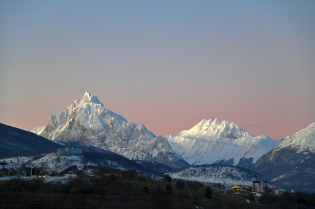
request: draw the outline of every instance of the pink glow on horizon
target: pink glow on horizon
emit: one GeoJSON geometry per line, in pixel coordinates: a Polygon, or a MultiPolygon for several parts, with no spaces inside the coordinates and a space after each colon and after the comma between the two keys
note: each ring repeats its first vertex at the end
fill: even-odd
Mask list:
{"type": "MultiPolygon", "coordinates": [[[[251,113],[250,109],[246,108],[242,112],[238,112],[233,109],[229,113],[219,105],[211,107],[216,111],[207,109],[205,104],[190,103],[183,107],[178,108],[174,105],[167,106],[168,102],[162,103],[158,106],[154,105],[154,102],[142,104],[134,101],[128,104],[121,102],[114,103],[116,102],[109,101],[108,104],[104,104],[105,107],[123,116],[129,121],[144,124],[150,132],[151,131],[157,135],[167,135],[177,133],[181,131],[190,129],[203,119],[213,119],[217,117],[221,120],[226,120],[234,123],[248,132],[256,136],[259,135],[264,134],[274,139],[280,139],[287,136],[292,135],[301,129],[306,128],[312,121],[310,116],[308,122],[299,114],[288,115],[287,117],[295,117],[296,121],[290,121],[285,118],[280,118],[276,121],[270,121],[273,116],[277,116],[278,107],[273,111],[271,108],[270,112],[274,115],[265,115],[264,117],[256,115],[260,111],[256,111],[254,115],[248,114],[251,113]]],[[[53,103],[53,106],[46,105],[38,107],[27,112],[23,112],[23,109],[16,110],[15,114],[15,118],[19,118],[7,122],[6,124],[11,125],[26,130],[42,125],[46,125],[50,116],[56,114],[65,109],[77,98],[75,98],[70,102],[63,102],[70,99],[64,97],[63,101],[56,99],[58,102],[53,102],[53,98],[47,103],[53,103]],[[22,115],[24,117],[17,117],[22,115]]],[[[99,98],[102,103],[106,100],[103,96],[99,98]]],[[[307,119],[307,115],[303,116],[307,119]]]]}
{"type": "Polygon", "coordinates": [[[58,113],[67,107],[77,98],[81,98],[87,90],[98,97],[105,107],[123,116],[129,121],[143,124],[156,135],[164,135],[176,133],[191,128],[203,119],[212,119],[216,118],[233,122],[245,130],[255,135],[265,134],[275,139],[291,135],[315,121],[315,69],[315,1],[251,1],[247,2],[203,1],[198,2],[192,1],[77,1],[69,0],[65,1],[0,1],[0,97],[0,122],[27,130],[47,123],[50,116],[58,113]]]}

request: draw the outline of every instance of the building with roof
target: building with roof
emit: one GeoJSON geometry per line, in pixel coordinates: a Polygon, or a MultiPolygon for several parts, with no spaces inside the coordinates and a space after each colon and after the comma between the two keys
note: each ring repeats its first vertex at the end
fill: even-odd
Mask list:
{"type": "Polygon", "coordinates": [[[256,192],[266,193],[267,191],[268,186],[267,188],[267,182],[261,181],[253,181],[253,191],[256,192]]]}

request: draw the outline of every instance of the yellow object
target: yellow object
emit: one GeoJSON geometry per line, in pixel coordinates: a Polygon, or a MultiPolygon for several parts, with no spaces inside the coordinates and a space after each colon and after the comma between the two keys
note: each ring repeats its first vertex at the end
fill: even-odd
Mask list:
{"type": "Polygon", "coordinates": [[[241,187],[237,185],[235,185],[231,187],[233,188],[231,189],[240,189],[241,187]]]}

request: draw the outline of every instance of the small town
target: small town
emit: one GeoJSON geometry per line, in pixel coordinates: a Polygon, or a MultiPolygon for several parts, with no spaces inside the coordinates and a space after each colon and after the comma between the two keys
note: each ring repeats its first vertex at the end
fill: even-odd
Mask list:
{"type": "MultiPolygon", "coordinates": [[[[206,203],[212,205],[220,206],[225,205],[224,207],[229,208],[236,204],[246,204],[251,207],[264,208],[260,206],[267,201],[268,203],[289,197],[299,197],[303,203],[297,205],[303,205],[312,204],[301,198],[301,194],[293,191],[287,191],[283,189],[274,187],[270,187],[268,183],[264,181],[252,181],[252,185],[225,185],[218,183],[207,183],[178,179],[174,179],[168,174],[158,178],[143,176],[135,170],[129,170],[121,171],[114,168],[105,167],[96,163],[80,164],[78,159],[82,159],[82,150],[77,148],[66,147],[60,148],[40,158],[37,155],[37,161],[33,160],[30,164],[30,160],[23,157],[8,158],[0,161],[0,183],[4,189],[0,189],[0,196],[6,196],[5,192],[6,184],[11,184],[10,181],[24,181],[27,185],[34,181],[38,183],[39,188],[47,184],[51,186],[61,184],[70,186],[71,182],[80,180],[89,184],[94,184],[100,181],[113,182],[119,182],[132,185],[132,191],[138,187],[140,192],[147,197],[152,193],[156,195],[160,192],[162,194],[161,198],[175,198],[176,196],[182,200],[177,203],[181,208],[183,203],[193,201],[200,208],[208,208],[202,205],[206,203]],[[54,165],[55,162],[60,165],[54,165]],[[223,201],[228,203],[223,204],[223,201]]],[[[93,187],[89,187],[89,189],[82,190],[87,194],[93,191],[93,187]]],[[[72,189],[69,195],[77,190],[72,189]]],[[[141,197],[137,192],[137,198],[141,197]]],[[[120,195],[120,192],[114,194],[120,195]]],[[[24,191],[33,193],[28,190],[24,191]]],[[[54,195],[50,193],[46,195],[54,195]]],[[[113,203],[113,199],[109,202],[113,203]]]]}

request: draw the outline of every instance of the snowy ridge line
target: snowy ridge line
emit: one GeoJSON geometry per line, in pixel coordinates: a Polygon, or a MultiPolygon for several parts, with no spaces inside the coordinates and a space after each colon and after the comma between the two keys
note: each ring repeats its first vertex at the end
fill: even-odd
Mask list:
{"type": "Polygon", "coordinates": [[[315,166],[314,168],[315,160],[315,123],[313,123],[306,127],[307,128],[302,129],[291,136],[286,137],[282,139],[280,144],[276,147],[264,155],[257,161],[255,165],[252,169],[262,174],[270,181],[276,184],[285,189],[299,191],[314,193],[315,191],[315,166]]]}
{"type": "Polygon", "coordinates": [[[235,184],[251,186],[253,181],[258,180],[263,180],[263,177],[257,173],[244,168],[232,166],[207,165],[202,166],[191,167],[177,171],[167,173],[173,178],[193,181],[197,181],[205,183],[218,183],[226,185],[231,185],[235,184]]]}
{"type": "Polygon", "coordinates": [[[180,155],[176,154],[165,138],[158,137],[151,132],[147,130],[143,124],[138,124],[126,121],[126,119],[110,110],[106,109],[96,96],[86,92],[81,99],[76,100],[65,110],[55,115],[52,115],[49,120],[47,125],[32,129],[31,131],[48,139],[61,141],[64,140],[69,140],[78,141],[111,151],[130,159],[136,159],[148,161],[156,161],[170,166],[174,168],[190,166],[180,155]],[[183,162],[178,162],[180,160],[183,162]]]}
{"type": "Polygon", "coordinates": [[[293,136],[288,136],[282,139],[281,138],[281,143],[274,149],[279,149],[290,146],[295,147],[301,147],[303,150],[303,147],[308,148],[309,148],[315,152],[315,122],[313,123],[312,123],[308,126],[306,128],[302,129],[294,134],[293,136]]]}
{"type": "Polygon", "coordinates": [[[179,171],[186,170],[192,168],[201,168],[199,167],[204,168],[206,166],[215,166],[213,167],[218,166],[226,167],[241,169],[239,170],[249,171],[260,176],[262,176],[262,175],[256,172],[246,168],[240,166],[226,165],[215,164],[212,164],[208,165],[195,165],[188,167],[190,168],[185,168],[174,170],[168,173],[175,173],[179,171]]]}
{"type": "Polygon", "coordinates": [[[185,130],[175,134],[165,136],[175,152],[179,154],[188,162],[192,165],[196,165],[211,164],[215,163],[229,165],[236,165],[248,168],[251,168],[260,157],[279,144],[279,142],[272,139],[265,135],[254,136],[242,129],[232,122],[230,122],[223,120],[216,119],[212,120],[203,120],[189,130],[185,130]]]}
{"type": "MultiPolygon", "coordinates": [[[[6,162],[7,164],[2,166],[6,169],[14,170],[18,170],[23,167],[28,169],[35,166],[38,169],[43,173],[50,174],[63,172],[71,167],[75,166],[80,170],[84,170],[84,166],[103,166],[123,171],[128,170],[135,170],[141,175],[145,176],[149,176],[155,179],[162,179],[163,175],[163,172],[155,168],[157,166],[162,170],[166,172],[172,169],[167,166],[162,167],[156,162],[154,169],[147,165],[139,165],[133,161],[127,159],[121,156],[117,155],[117,158],[103,158],[99,155],[94,155],[92,152],[87,155],[60,156],[52,156],[51,154],[41,155],[40,158],[34,156],[30,156],[14,157],[1,159],[1,162],[6,162]]],[[[26,178],[25,168],[21,174],[21,178],[26,178]]],[[[97,153],[100,154],[105,154],[103,153],[97,153]]]]}

